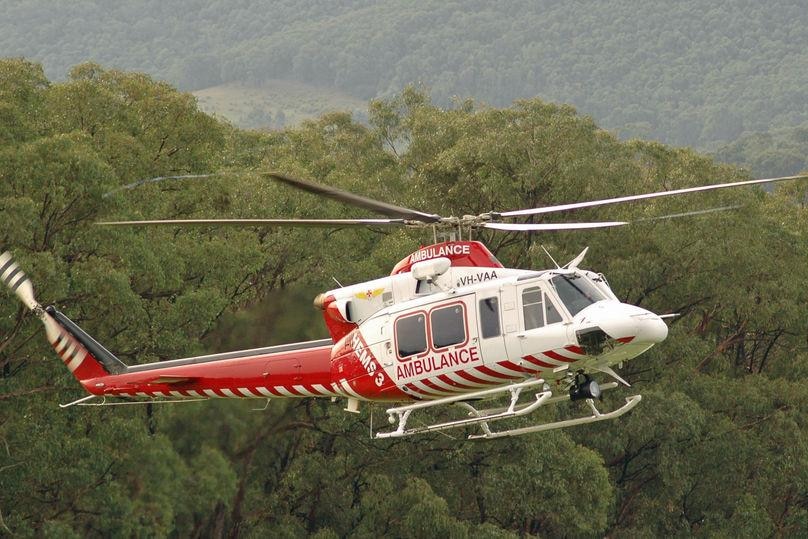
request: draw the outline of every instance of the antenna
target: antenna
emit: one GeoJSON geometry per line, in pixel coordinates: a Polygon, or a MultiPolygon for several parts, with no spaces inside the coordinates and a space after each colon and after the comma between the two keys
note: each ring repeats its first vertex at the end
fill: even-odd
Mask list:
{"type": "Polygon", "coordinates": [[[341,288],[345,288],[344,287],[336,278],[337,277],[332,276],[332,278],[337,285],[341,288]]]}
{"type": "Polygon", "coordinates": [[[562,269],[559,265],[549,252],[542,243],[540,246],[556,267],[558,269],[562,269]]]}

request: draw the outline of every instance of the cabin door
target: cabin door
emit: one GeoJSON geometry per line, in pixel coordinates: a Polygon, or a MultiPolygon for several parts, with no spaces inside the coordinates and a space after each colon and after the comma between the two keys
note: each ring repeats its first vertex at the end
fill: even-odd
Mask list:
{"type": "Polygon", "coordinates": [[[501,296],[498,290],[476,293],[476,302],[478,329],[478,345],[483,363],[488,364],[504,361],[508,357],[504,339],[501,296]]]}

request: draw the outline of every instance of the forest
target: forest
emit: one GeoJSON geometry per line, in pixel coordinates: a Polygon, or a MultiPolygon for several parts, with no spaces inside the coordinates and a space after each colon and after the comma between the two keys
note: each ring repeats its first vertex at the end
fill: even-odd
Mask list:
{"type": "MultiPolygon", "coordinates": [[[[540,245],[562,261],[591,246],[584,266],[604,273],[621,300],[661,313],[678,313],[667,340],[619,370],[644,401],[620,420],[489,442],[432,434],[404,440],[370,440],[369,424],[382,418],[382,407],[363,407],[359,416],[342,412],[345,403],[314,400],[224,401],[168,405],[58,408],[83,394],[45,339],[40,323],[10,294],[0,292],[0,534],[24,537],[405,537],[646,536],[793,537],[808,533],[808,387],[807,266],[808,185],[796,182],[773,190],[748,189],[578,211],[575,220],[631,220],[634,224],[614,230],[519,235],[492,231],[480,237],[507,267],[543,268],[550,264],[540,245]],[[684,219],[652,219],[661,215],[727,205],[737,209],[684,219]]],[[[371,104],[366,125],[338,112],[275,132],[244,131],[200,112],[192,96],[142,74],[80,63],[60,83],[49,80],[41,64],[19,59],[0,59],[0,248],[12,251],[34,283],[40,302],[54,304],[129,364],[326,336],[325,329],[310,300],[322,290],[387,274],[395,263],[432,237],[422,232],[213,227],[142,229],[110,228],[94,224],[107,219],[222,217],[359,217],[367,214],[262,180],[261,171],[276,170],[424,211],[464,215],[748,179],[748,173],[696,152],[652,142],[622,141],[573,108],[533,98],[497,108],[465,100],[442,106],[413,86],[371,104]],[[156,176],[217,173],[213,178],[132,184],[156,176]]],[[[573,413],[573,403],[546,413],[547,420],[573,413]]],[[[606,396],[607,409],[625,395],[606,396]]]]}
{"type": "Polygon", "coordinates": [[[516,99],[538,96],[545,100],[571,104],[623,138],[642,138],[712,150],[745,134],[806,125],[808,121],[808,11],[800,0],[778,0],[774,2],[689,0],[675,2],[606,0],[594,3],[521,0],[495,5],[477,0],[402,2],[396,0],[282,1],[277,2],[197,0],[170,3],[144,0],[113,4],[100,1],[0,0],[0,55],[28,57],[44,63],[48,77],[62,80],[71,66],[89,59],[112,67],[142,71],[190,91],[236,81],[258,85],[270,80],[292,80],[336,89],[361,99],[392,97],[408,84],[422,83],[440,106],[449,106],[453,99],[471,97],[495,107],[507,107],[516,99]]]}

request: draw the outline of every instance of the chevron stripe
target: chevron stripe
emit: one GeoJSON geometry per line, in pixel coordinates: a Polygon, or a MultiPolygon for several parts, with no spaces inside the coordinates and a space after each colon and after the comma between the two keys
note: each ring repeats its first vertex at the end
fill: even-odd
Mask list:
{"type": "Polygon", "coordinates": [[[314,397],[319,396],[303,386],[304,385],[295,385],[291,387],[293,388],[292,389],[299,394],[306,397],[314,397]]]}
{"type": "Polygon", "coordinates": [[[417,399],[424,400],[430,400],[440,397],[432,394],[418,387],[414,387],[414,383],[410,382],[406,384],[407,389],[405,393],[417,399]]]}
{"type": "Polygon", "coordinates": [[[448,392],[443,391],[435,390],[431,388],[423,381],[413,381],[408,383],[408,386],[412,389],[427,396],[427,398],[439,398],[447,396],[448,392]]]}
{"type": "Polygon", "coordinates": [[[430,386],[442,391],[447,391],[453,393],[463,392],[463,390],[455,385],[450,384],[442,380],[438,377],[433,377],[428,380],[430,386]]]}
{"type": "Polygon", "coordinates": [[[465,371],[479,379],[496,384],[500,384],[507,380],[508,376],[497,373],[493,373],[485,372],[491,370],[484,367],[477,367],[473,368],[470,368],[465,371]]]}
{"type": "Polygon", "coordinates": [[[531,355],[527,355],[522,358],[534,364],[544,368],[548,368],[552,369],[560,365],[562,363],[552,362],[552,363],[535,357],[531,355]]]}
{"type": "Polygon", "coordinates": [[[474,387],[479,388],[491,385],[495,383],[490,381],[481,379],[463,370],[459,370],[452,373],[446,373],[448,377],[459,382],[467,385],[470,384],[474,387]]]}
{"type": "Polygon", "coordinates": [[[273,398],[278,396],[278,395],[272,392],[268,388],[264,387],[256,387],[256,391],[261,395],[268,398],[273,398]]]}
{"type": "Polygon", "coordinates": [[[77,348],[74,354],[72,359],[68,362],[67,366],[70,372],[74,372],[83,362],[87,355],[85,351],[77,348]]]}
{"type": "Polygon", "coordinates": [[[320,384],[314,384],[310,387],[312,387],[313,391],[318,393],[319,395],[330,396],[337,396],[338,394],[332,390],[327,389],[326,387],[320,384]]]}
{"type": "Polygon", "coordinates": [[[450,373],[439,375],[437,378],[442,382],[453,387],[463,390],[479,389],[479,386],[471,385],[470,386],[470,382],[455,375],[450,373]]]}
{"type": "Polygon", "coordinates": [[[57,339],[53,346],[57,354],[61,355],[62,350],[68,345],[70,341],[66,334],[67,333],[62,332],[57,339]]]}
{"type": "Polygon", "coordinates": [[[506,380],[510,380],[524,378],[524,374],[522,373],[514,372],[504,368],[496,364],[476,367],[477,370],[485,374],[506,380]]]}
{"type": "Polygon", "coordinates": [[[347,381],[347,380],[344,379],[340,381],[340,383],[341,387],[346,391],[349,396],[359,399],[364,399],[351,388],[347,381]]]}
{"type": "Polygon", "coordinates": [[[563,363],[570,363],[576,361],[576,359],[570,358],[562,355],[552,350],[542,352],[542,354],[547,357],[563,363]]]}
{"type": "Polygon", "coordinates": [[[18,266],[11,257],[9,253],[3,253],[3,257],[0,257],[0,262],[4,257],[6,260],[0,267],[0,277],[7,285],[9,281],[12,274],[19,270],[18,266]]]}
{"type": "Polygon", "coordinates": [[[531,364],[527,367],[523,365],[518,365],[508,360],[503,361],[497,364],[502,367],[511,371],[526,374],[533,374],[538,373],[540,369],[535,365],[531,364]]]}
{"type": "Polygon", "coordinates": [[[287,397],[297,397],[299,396],[288,389],[282,386],[275,386],[273,389],[279,393],[281,395],[287,397]]]}

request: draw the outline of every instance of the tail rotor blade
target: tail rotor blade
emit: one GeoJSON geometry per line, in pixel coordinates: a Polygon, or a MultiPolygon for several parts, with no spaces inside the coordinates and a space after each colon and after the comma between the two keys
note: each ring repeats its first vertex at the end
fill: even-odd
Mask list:
{"type": "Polygon", "coordinates": [[[3,252],[0,256],[0,278],[20,299],[29,309],[34,310],[40,307],[35,298],[33,288],[29,279],[14,260],[12,256],[9,252],[3,252]]]}

